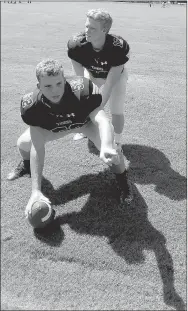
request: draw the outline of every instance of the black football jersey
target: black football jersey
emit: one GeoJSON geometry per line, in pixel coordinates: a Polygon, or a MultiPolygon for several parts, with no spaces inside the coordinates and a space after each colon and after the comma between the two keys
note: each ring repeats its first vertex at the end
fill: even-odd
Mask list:
{"type": "Polygon", "coordinates": [[[75,36],[68,41],[68,54],[69,58],[78,62],[90,72],[94,78],[106,78],[111,67],[122,65],[126,63],[129,59],[129,53],[130,49],[129,45],[121,36],[117,36],[112,34],[107,34],[105,43],[102,50],[98,51],[98,52],[94,50],[91,43],[87,42],[86,38],[85,33],[78,34],[80,35],[75,36]]]}
{"type": "Polygon", "coordinates": [[[90,80],[83,77],[76,77],[72,78],[66,79],[65,90],[64,94],[58,104],[53,104],[43,95],[39,89],[36,89],[32,92],[23,96],[21,100],[21,105],[20,109],[22,118],[25,123],[32,126],[36,126],[55,132],[70,130],[76,128],[80,128],[90,120],[89,115],[92,111],[99,107],[102,101],[102,96],[99,94],[92,94],[93,90],[93,84],[90,80]]]}

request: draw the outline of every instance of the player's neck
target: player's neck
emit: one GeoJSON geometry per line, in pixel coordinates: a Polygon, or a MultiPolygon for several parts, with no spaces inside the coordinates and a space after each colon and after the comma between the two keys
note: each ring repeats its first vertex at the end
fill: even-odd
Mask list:
{"type": "Polygon", "coordinates": [[[42,102],[48,106],[49,104],[51,107],[54,106],[52,107],[57,106],[61,103],[64,93],[61,98],[58,102],[54,102],[49,99],[43,94],[42,95],[42,102]]]}
{"type": "Polygon", "coordinates": [[[102,50],[103,47],[105,43],[106,37],[99,39],[92,42],[91,41],[92,46],[95,51],[99,51],[102,50]]]}

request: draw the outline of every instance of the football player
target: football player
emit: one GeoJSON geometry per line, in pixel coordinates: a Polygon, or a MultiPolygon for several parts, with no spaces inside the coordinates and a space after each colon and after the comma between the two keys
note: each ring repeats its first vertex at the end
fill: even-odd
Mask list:
{"type": "Polygon", "coordinates": [[[67,79],[64,75],[62,65],[57,61],[50,58],[39,63],[36,68],[36,74],[38,81],[38,87],[32,92],[23,96],[21,100],[21,116],[23,120],[29,127],[21,136],[18,140],[18,146],[22,159],[18,166],[13,172],[9,174],[8,179],[12,180],[21,176],[31,173],[32,181],[32,192],[25,211],[27,217],[31,211],[31,207],[35,200],[43,200],[50,204],[50,200],[41,193],[41,181],[44,163],[45,153],[45,145],[47,142],[61,138],[68,134],[80,131],[86,135],[95,145],[100,151],[100,157],[105,163],[111,167],[112,172],[116,174],[116,178],[121,191],[120,201],[123,203],[129,203],[132,199],[131,190],[128,182],[126,169],[123,155],[119,149],[115,146],[113,127],[101,106],[102,98],[101,94],[97,94],[92,82],[88,79],[83,77],[75,77],[67,79]]]}
{"type": "MultiPolygon", "coordinates": [[[[128,43],[120,36],[109,34],[110,29],[112,25],[112,19],[109,13],[101,9],[93,9],[88,11],[85,26],[85,30],[84,32],[74,36],[68,41],[68,55],[72,63],[73,69],[78,76],[83,76],[87,77],[96,85],[101,88],[102,100],[103,107],[108,101],[110,108],[115,134],[115,139],[117,143],[121,143],[121,136],[124,126],[124,117],[125,101],[126,87],[128,76],[127,70],[125,66],[129,59],[130,48],[128,43]]],[[[74,136],[75,140],[80,139],[85,136],[78,134],[74,136]]]]}

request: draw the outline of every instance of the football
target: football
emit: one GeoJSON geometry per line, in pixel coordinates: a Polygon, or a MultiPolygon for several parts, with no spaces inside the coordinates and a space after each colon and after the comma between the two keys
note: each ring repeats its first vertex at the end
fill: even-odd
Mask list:
{"type": "Polygon", "coordinates": [[[38,228],[43,228],[49,224],[52,223],[55,217],[55,210],[47,203],[43,201],[38,201],[34,202],[31,208],[31,212],[28,216],[28,220],[32,227],[37,229],[38,228]]]}

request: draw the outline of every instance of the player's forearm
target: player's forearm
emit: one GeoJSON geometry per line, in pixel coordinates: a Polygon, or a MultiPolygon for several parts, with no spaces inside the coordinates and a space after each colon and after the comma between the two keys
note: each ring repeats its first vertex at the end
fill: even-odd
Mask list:
{"type": "Polygon", "coordinates": [[[109,99],[110,97],[113,86],[114,85],[113,82],[106,82],[103,87],[101,94],[102,96],[102,100],[101,107],[104,107],[109,99]]]}
{"type": "Polygon", "coordinates": [[[91,112],[89,116],[91,120],[98,128],[101,141],[101,147],[103,147],[103,146],[111,148],[113,146],[114,140],[114,131],[113,126],[111,122],[108,118],[104,110],[99,107],[92,112],[91,112]]]}
{"type": "Polygon", "coordinates": [[[122,70],[123,70],[123,65],[115,67],[113,67],[111,68],[109,72],[105,83],[102,89],[101,96],[102,94],[102,102],[101,106],[104,107],[108,100],[109,100],[112,90],[114,86],[120,78],[122,70]]]}
{"type": "Polygon", "coordinates": [[[32,192],[37,191],[37,190],[41,191],[41,185],[42,175],[44,164],[45,149],[44,146],[41,146],[40,149],[37,150],[33,144],[32,144],[30,156],[30,166],[31,170],[32,186],[32,192]]]}
{"type": "Polygon", "coordinates": [[[72,66],[74,73],[78,76],[84,76],[84,70],[83,66],[79,63],[73,60],[72,61],[72,66]]]}
{"type": "Polygon", "coordinates": [[[32,144],[31,148],[30,157],[31,177],[32,179],[32,192],[36,191],[37,190],[41,191],[41,183],[43,168],[44,164],[45,148],[45,141],[44,137],[45,137],[44,131],[42,128],[36,127],[32,127],[32,125],[30,128],[30,132],[32,144]]]}
{"type": "Polygon", "coordinates": [[[101,148],[106,147],[112,148],[113,146],[114,138],[114,134],[113,127],[110,121],[105,119],[98,123],[99,133],[101,141],[101,148]]]}

